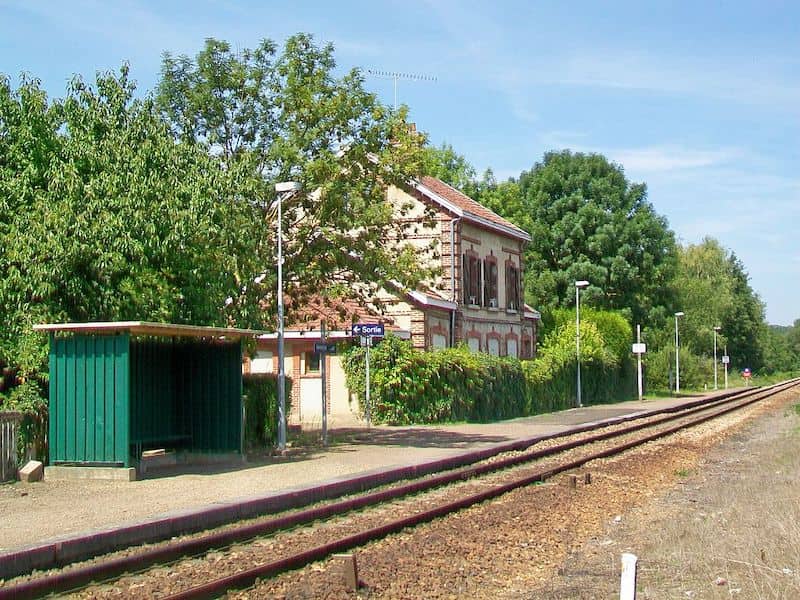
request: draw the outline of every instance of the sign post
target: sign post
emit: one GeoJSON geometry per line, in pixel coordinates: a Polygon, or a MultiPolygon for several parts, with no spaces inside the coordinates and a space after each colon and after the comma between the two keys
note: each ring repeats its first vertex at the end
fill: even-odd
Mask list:
{"type": "Polygon", "coordinates": [[[365,415],[367,423],[367,428],[371,427],[370,388],[370,349],[372,345],[372,337],[384,337],[384,328],[383,324],[354,324],[352,327],[352,335],[361,337],[361,345],[366,347],[365,360],[365,415]]]}
{"type": "Polygon", "coordinates": [[[725,384],[725,389],[728,389],[728,366],[730,362],[730,358],[727,354],[727,346],[724,350],[724,355],[722,358],[722,362],[724,366],[725,384]]]}
{"type": "Polygon", "coordinates": [[[326,360],[327,354],[336,354],[336,343],[327,343],[327,335],[326,326],[323,321],[321,324],[321,337],[322,341],[314,344],[314,352],[320,354],[321,383],[322,411],[322,427],[323,443],[326,447],[328,443],[327,426],[327,387],[326,360]]]}
{"type": "Polygon", "coordinates": [[[646,351],[646,344],[641,343],[641,330],[640,325],[637,324],[637,343],[632,345],[632,352],[637,355],[637,370],[638,374],[637,378],[638,382],[638,387],[639,401],[643,401],[643,391],[642,368],[642,356],[646,351]]]}

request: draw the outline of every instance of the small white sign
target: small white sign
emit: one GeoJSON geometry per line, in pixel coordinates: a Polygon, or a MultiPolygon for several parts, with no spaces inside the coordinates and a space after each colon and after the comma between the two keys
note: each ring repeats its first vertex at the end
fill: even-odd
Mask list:
{"type": "Polygon", "coordinates": [[[646,344],[644,343],[634,343],[632,346],[632,352],[635,354],[642,354],[646,353],[646,344]]]}
{"type": "Polygon", "coordinates": [[[730,357],[726,355],[722,356],[722,363],[725,364],[729,364],[730,362],[730,357]]]}

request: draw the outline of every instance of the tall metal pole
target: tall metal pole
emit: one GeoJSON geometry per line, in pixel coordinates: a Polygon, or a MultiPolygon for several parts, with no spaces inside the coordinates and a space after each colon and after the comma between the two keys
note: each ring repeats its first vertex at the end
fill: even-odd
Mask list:
{"type": "MultiPolygon", "coordinates": [[[[727,391],[728,387],[728,362],[725,362],[724,366],[725,382],[725,388],[727,391]]],[[[724,354],[727,358],[728,356],[727,349],[727,345],[725,345],[724,350],[724,354]]]]}
{"type": "Polygon", "coordinates": [[[714,386],[714,390],[718,389],[717,353],[717,329],[715,326],[714,331],[714,386]]]}
{"type": "Polygon", "coordinates": [[[680,395],[680,386],[679,363],[679,347],[678,324],[678,316],[677,312],[675,315],[675,355],[676,377],[676,395],[680,395]]]}
{"type": "MultiPolygon", "coordinates": [[[[642,367],[642,357],[641,352],[637,352],[637,372],[639,401],[642,401],[643,397],[642,367]]],[[[637,344],[641,344],[641,328],[640,324],[637,324],[637,344]]]]}
{"type": "MultiPolygon", "coordinates": [[[[327,447],[328,443],[327,410],[327,381],[326,364],[328,355],[327,351],[320,353],[321,367],[321,377],[322,419],[322,429],[323,445],[327,447]]],[[[322,321],[321,326],[321,340],[323,344],[327,344],[327,334],[325,321],[322,321]]]]}
{"type": "Polygon", "coordinates": [[[278,330],[278,358],[279,362],[278,379],[278,447],[282,452],[286,447],[286,400],[285,385],[284,316],[283,279],[282,226],[282,202],[285,196],[290,196],[302,188],[298,182],[282,182],[275,184],[275,190],[277,194],[277,272],[278,279],[277,286],[278,330]]]}
{"type": "Polygon", "coordinates": [[[580,340],[580,310],[579,305],[580,291],[580,287],[576,284],[576,340],[577,362],[577,407],[582,407],[581,388],[581,363],[580,340]]]}
{"type": "Polygon", "coordinates": [[[371,425],[370,404],[370,350],[372,338],[368,336],[366,338],[365,372],[365,385],[366,389],[365,398],[366,405],[365,410],[367,425],[368,429],[371,425]]]}
{"type": "Polygon", "coordinates": [[[277,242],[278,248],[277,252],[278,260],[277,270],[278,282],[278,296],[277,300],[278,312],[278,358],[279,362],[278,381],[278,394],[279,398],[278,415],[278,450],[285,450],[286,444],[285,384],[284,322],[284,311],[282,265],[283,260],[282,249],[282,202],[283,194],[279,192],[277,204],[277,242]]]}

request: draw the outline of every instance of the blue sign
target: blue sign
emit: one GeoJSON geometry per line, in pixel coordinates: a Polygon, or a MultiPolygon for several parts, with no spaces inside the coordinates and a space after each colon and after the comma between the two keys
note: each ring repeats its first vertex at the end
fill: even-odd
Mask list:
{"type": "Polygon", "coordinates": [[[384,324],[354,324],[352,327],[352,333],[354,336],[375,337],[384,337],[384,324]]]}

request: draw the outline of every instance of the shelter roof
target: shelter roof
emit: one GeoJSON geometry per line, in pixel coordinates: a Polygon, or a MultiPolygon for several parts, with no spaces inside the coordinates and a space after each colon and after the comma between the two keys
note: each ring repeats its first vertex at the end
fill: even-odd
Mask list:
{"type": "Polygon", "coordinates": [[[102,335],[110,335],[126,332],[132,335],[167,337],[181,337],[204,338],[211,337],[233,339],[256,336],[264,332],[256,330],[160,323],[139,321],[116,321],[112,322],[97,322],[42,324],[33,325],[33,329],[38,331],[53,332],[92,333],[102,335]]]}

